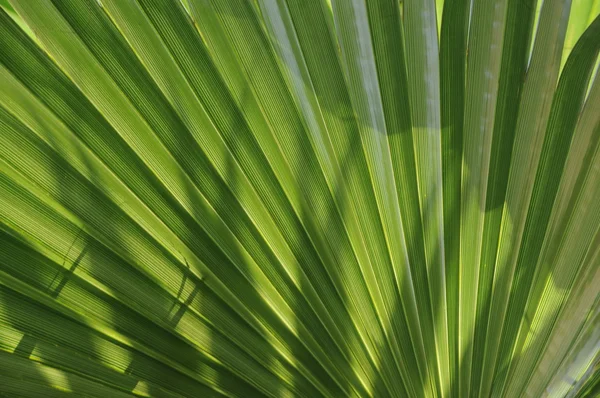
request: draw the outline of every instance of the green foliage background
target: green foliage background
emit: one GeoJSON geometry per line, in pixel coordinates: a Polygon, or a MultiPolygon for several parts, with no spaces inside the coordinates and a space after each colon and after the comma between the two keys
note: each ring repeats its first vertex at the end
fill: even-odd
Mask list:
{"type": "Polygon", "coordinates": [[[15,397],[87,396],[103,398],[135,395],[157,397],[347,397],[532,397],[599,396],[600,383],[600,156],[599,0],[67,0],[4,0],[0,2],[0,395],[15,397]]]}

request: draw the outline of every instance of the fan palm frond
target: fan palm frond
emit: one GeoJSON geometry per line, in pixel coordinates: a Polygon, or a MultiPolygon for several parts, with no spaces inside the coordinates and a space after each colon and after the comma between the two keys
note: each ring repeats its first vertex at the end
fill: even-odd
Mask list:
{"type": "Polygon", "coordinates": [[[596,396],[600,377],[600,123],[600,0],[12,0],[0,2],[0,395],[32,397],[75,395],[98,397],[145,396],[158,397],[322,397],[535,397],[596,396]]]}

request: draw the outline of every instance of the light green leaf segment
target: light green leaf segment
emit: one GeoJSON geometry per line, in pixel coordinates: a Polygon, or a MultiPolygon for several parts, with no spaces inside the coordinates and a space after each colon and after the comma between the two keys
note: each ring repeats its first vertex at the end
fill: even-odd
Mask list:
{"type": "Polygon", "coordinates": [[[600,76],[600,0],[4,0],[0,2],[0,396],[15,397],[359,397],[597,397],[600,393],[600,76]]]}

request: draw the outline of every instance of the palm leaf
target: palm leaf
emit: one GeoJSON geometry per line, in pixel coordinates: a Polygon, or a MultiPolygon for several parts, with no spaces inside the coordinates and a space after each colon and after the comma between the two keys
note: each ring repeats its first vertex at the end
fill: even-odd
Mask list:
{"type": "Polygon", "coordinates": [[[600,3],[596,0],[403,0],[97,0],[12,0],[0,4],[0,395],[34,397],[73,395],[101,397],[139,396],[480,397],[596,396],[598,389],[600,354],[600,80],[598,73],[600,42],[600,3]]]}

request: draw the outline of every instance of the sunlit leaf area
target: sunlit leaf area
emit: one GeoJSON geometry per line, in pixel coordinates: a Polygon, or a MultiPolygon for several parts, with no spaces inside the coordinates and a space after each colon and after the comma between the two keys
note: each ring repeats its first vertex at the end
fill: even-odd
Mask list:
{"type": "Polygon", "coordinates": [[[0,0],[0,397],[137,397],[476,398],[600,397],[600,0],[0,0]]]}

